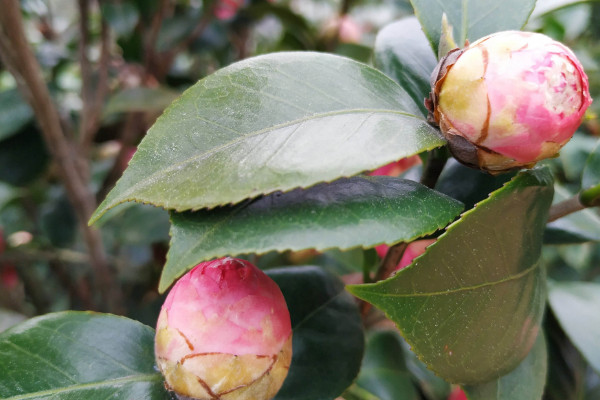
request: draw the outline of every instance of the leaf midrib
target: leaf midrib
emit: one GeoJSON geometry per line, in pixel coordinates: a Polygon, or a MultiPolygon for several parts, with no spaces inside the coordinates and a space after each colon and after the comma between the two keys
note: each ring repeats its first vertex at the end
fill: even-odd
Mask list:
{"type": "Polygon", "coordinates": [[[134,192],[139,188],[145,186],[148,182],[152,182],[156,177],[177,169],[198,160],[209,156],[219,151],[248,139],[255,137],[268,132],[302,123],[308,121],[340,115],[365,113],[378,114],[395,114],[414,118],[425,122],[423,118],[409,113],[396,110],[382,109],[350,109],[346,110],[340,110],[331,112],[315,114],[268,127],[242,135],[232,140],[176,163],[170,165],[169,167],[161,169],[143,179],[139,180],[127,190],[119,197],[123,199],[122,202],[136,199],[127,197],[130,193],[134,192]]]}
{"type": "Polygon", "coordinates": [[[465,291],[476,290],[485,287],[505,283],[510,281],[517,280],[530,273],[534,272],[537,267],[541,266],[539,261],[532,266],[516,274],[507,276],[506,278],[501,279],[497,281],[483,283],[475,285],[451,289],[444,291],[431,292],[419,293],[408,293],[398,294],[390,293],[380,294],[381,297],[425,297],[451,294],[465,291]]]}
{"type": "Polygon", "coordinates": [[[113,386],[117,384],[141,382],[145,382],[162,381],[162,376],[156,372],[152,374],[144,374],[112,379],[98,382],[83,383],[62,388],[58,388],[35,392],[4,398],[6,400],[19,400],[39,398],[40,397],[49,395],[53,395],[72,392],[82,390],[113,386]]]}

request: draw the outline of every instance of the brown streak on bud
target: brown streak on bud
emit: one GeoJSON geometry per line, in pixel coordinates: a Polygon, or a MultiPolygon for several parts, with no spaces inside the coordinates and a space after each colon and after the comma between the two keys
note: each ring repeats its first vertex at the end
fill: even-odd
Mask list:
{"type": "Polygon", "coordinates": [[[194,347],[190,340],[178,329],[175,330],[179,333],[179,334],[185,341],[189,349],[192,351],[194,350],[194,347]]]}
{"type": "Polygon", "coordinates": [[[222,392],[217,395],[222,396],[233,392],[240,389],[250,386],[264,377],[269,374],[278,359],[278,355],[274,355],[272,356],[256,356],[262,358],[269,357],[273,360],[272,361],[268,368],[258,377],[254,380],[246,384],[241,385],[227,391],[222,392]]]}

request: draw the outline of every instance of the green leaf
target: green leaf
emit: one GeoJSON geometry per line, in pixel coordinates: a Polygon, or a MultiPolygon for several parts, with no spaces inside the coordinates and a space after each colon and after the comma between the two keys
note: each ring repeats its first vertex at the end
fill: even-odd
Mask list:
{"type": "Polygon", "coordinates": [[[33,119],[33,112],[30,106],[24,101],[19,93],[15,88],[10,90],[0,91],[0,140],[6,139],[16,133],[21,129],[29,122],[33,119]]]}
{"type": "Polygon", "coordinates": [[[549,302],[555,315],[564,331],[576,347],[596,371],[600,373],[600,348],[597,341],[600,336],[600,314],[597,309],[600,302],[600,284],[584,282],[557,282],[549,285],[549,302]]]}
{"type": "Polygon", "coordinates": [[[438,0],[410,0],[415,12],[436,54],[441,35],[442,15],[446,14],[450,25],[454,27],[454,37],[458,44],[462,46],[466,39],[472,42],[482,37],[495,32],[507,30],[520,30],[525,24],[535,5],[535,0],[506,0],[501,2],[496,0],[446,0],[442,2],[438,0]]]}
{"type": "Polygon", "coordinates": [[[424,100],[430,93],[430,76],[437,64],[436,58],[422,30],[416,17],[407,17],[384,27],[377,35],[374,50],[376,67],[401,85],[420,108],[423,115],[427,115],[427,111],[424,105],[424,100]]]}
{"type": "Polygon", "coordinates": [[[397,325],[415,353],[439,376],[451,382],[473,384],[489,381],[509,372],[524,359],[533,345],[539,328],[545,301],[545,271],[540,262],[542,235],[553,193],[552,178],[547,168],[520,172],[517,177],[466,213],[430,246],[424,255],[390,279],[374,284],[349,286],[352,293],[382,309],[397,325]]]}
{"type": "Polygon", "coordinates": [[[399,335],[392,331],[374,332],[368,339],[365,355],[359,376],[356,383],[360,387],[375,395],[381,400],[418,400],[420,397],[404,362],[404,354],[402,346],[402,340],[399,335]]]}
{"type": "Polygon", "coordinates": [[[352,383],[359,371],[364,348],[364,335],[360,315],[355,301],[344,289],[344,284],[335,276],[317,267],[287,267],[265,271],[280,287],[287,303],[291,318],[293,333],[293,355],[289,373],[283,385],[274,400],[333,400],[343,392],[352,383]]]}
{"type": "MultiPolygon", "coordinates": [[[[573,213],[547,224],[544,236],[544,243],[549,244],[572,244],[590,242],[600,242],[600,218],[592,209],[585,209],[580,211],[573,213]]],[[[555,196],[554,203],[569,199],[571,195],[567,190],[559,186],[555,186],[555,196]]]]}
{"type": "Polygon", "coordinates": [[[214,73],[189,89],[164,112],[144,138],[123,176],[91,218],[92,223],[108,209],[126,201],[145,202],[179,211],[192,210],[239,202],[244,199],[281,190],[288,190],[359,173],[444,144],[444,139],[421,117],[419,108],[402,88],[380,72],[365,65],[342,57],[317,53],[287,53],[283,52],[244,60],[214,73]]]}
{"type": "Polygon", "coordinates": [[[547,354],[546,343],[543,332],[540,332],[534,346],[528,356],[514,370],[494,381],[478,385],[465,387],[464,390],[467,395],[469,400],[540,400],[544,392],[548,367],[548,358],[547,354]]]}
{"type": "Polygon", "coordinates": [[[201,261],[223,256],[250,253],[262,254],[270,251],[299,250],[312,248],[322,250],[335,247],[345,249],[361,246],[367,248],[383,243],[391,244],[401,241],[409,241],[434,232],[444,227],[462,211],[461,203],[412,181],[381,176],[377,177],[355,177],[317,185],[308,189],[299,189],[286,193],[276,193],[241,205],[181,214],[172,213],[171,245],[159,287],[161,292],[167,289],[173,281],[201,261]]]}
{"type": "Polygon", "coordinates": [[[154,368],[154,354],[153,350],[154,332],[151,328],[129,319],[112,315],[87,312],[60,312],[31,319],[0,334],[0,398],[7,400],[44,399],[75,399],[104,400],[109,398],[130,399],[168,399],[162,377],[154,368]]]}
{"type": "Polygon", "coordinates": [[[425,394],[427,399],[432,400],[446,400],[451,392],[451,385],[433,373],[417,356],[410,348],[404,339],[403,343],[405,352],[405,360],[408,369],[416,379],[422,392],[425,394]]]}
{"type": "Polygon", "coordinates": [[[600,140],[598,140],[594,149],[587,159],[583,172],[582,177],[582,188],[586,189],[600,184],[600,140]]]}

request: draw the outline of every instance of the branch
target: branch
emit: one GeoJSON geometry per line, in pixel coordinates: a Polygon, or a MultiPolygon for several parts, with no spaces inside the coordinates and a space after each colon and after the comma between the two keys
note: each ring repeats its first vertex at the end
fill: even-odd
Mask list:
{"type": "Polygon", "coordinates": [[[432,189],[434,188],[449,157],[448,149],[445,147],[441,148],[435,149],[430,152],[425,165],[423,171],[420,181],[420,183],[432,189]]]}
{"type": "Polygon", "coordinates": [[[108,265],[99,231],[87,227],[87,222],[96,205],[93,195],[79,172],[80,166],[69,142],[66,138],[60,123],[59,114],[51,98],[46,85],[42,78],[42,70],[26,39],[18,0],[5,0],[0,15],[0,58],[9,71],[16,79],[19,91],[32,107],[47,146],[58,168],[61,179],[65,186],[68,197],[75,211],[89,254],[95,280],[95,289],[109,310],[115,310],[115,306],[120,303],[120,294],[111,270],[108,265]]]}
{"type": "Polygon", "coordinates": [[[87,49],[89,45],[89,29],[88,25],[89,13],[87,0],[79,0],[80,14],[80,60],[82,75],[82,89],[81,96],[83,104],[79,134],[82,155],[88,156],[95,136],[98,130],[103,108],[104,100],[108,91],[108,66],[110,53],[109,50],[109,31],[106,22],[102,18],[100,37],[100,56],[98,68],[98,80],[94,89],[92,86],[92,70],[91,65],[87,56],[87,49]]]}

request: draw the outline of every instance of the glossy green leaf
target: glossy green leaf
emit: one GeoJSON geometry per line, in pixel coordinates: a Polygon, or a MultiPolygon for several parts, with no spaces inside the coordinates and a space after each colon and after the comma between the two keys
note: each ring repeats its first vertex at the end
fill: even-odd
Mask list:
{"type": "Polygon", "coordinates": [[[584,282],[557,282],[549,285],[549,302],[555,315],[561,326],[567,335],[593,368],[600,373],[600,348],[597,341],[600,336],[600,314],[597,309],[600,302],[600,284],[584,282]]]}
{"type": "Polygon", "coordinates": [[[584,189],[592,187],[600,184],[600,141],[599,139],[594,149],[590,155],[587,159],[583,172],[582,177],[582,188],[584,189]]]}
{"type": "Polygon", "coordinates": [[[46,399],[70,399],[103,400],[111,398],[126,399],[168,399],[161,374],[155,370],[153,349],[154,331],[150,328],[132,320],[111,315],[86,312],[60,312],[31,319],[0,334],[0,398],[7,400],[46,399]]]}
{"type": "Polygon", "coordinates": [[[535,5],[535,0],[507,0],[503,1],[491,0],[446,0],[442,2],[438,0],[410,0],[415,12],[436,54],[441,33],[442,15],[446,14],[450,25],[454,27],[454,37],[458,45],[462,46],[467,38],[471,42],[494,32],[508,30],[520,30],[525,24],[535,5]]]}
{"type": "Polygon", "coordinates": [[[382,73],[365,65],[342,57],[317,53],[287,53],[283,52],[244,60],[214,73],[189,89],[164,112],[144,138],[123,176],[92,217],[92,223],[108,209],[126,201],[146,202],[178,211],[193,210],[238,202],[244,199],[281,190],[288,190],[359,173],[444,144],[444,139],[421,117],[419,108],[403,89],[382,73]]]}
{"type": "Polygon", "coordinates": [[[434,232],[444,227],[462,211],[461,203],[412,181],[380,176],[376,177],[355,177],[317,185],[308,189],[299,189],[286,193],[276,193],[237,206],[187,213],[172,213],[171,245],[159,287],[162,292],[176,279],[199,262],[213,258],[246,253],[262,254],[271,251],[338,248],[347,249],[359,246],[370,247],[383,243],[391,244],[401,241],[409,241],[434,232]]]}
{"type": "Polygon", "coordinates": [[[377,35],[374,50],[376,67],[400,84],[420,107],[423,115],[427,115],[427,111],[424,105],[424,100],[430,93],[430,75],[438,63],[416,17],[407,17],[384,27],[377,35]]]}
{"type": "Polygon", "coordinates": [[[364,337],[360,315],[355,301],[344,289],[344,284],[335,276],[317,267],[289,267],[267,270],[267,274],[279,285],[286,300],[291,318],[293,333],[293,356],[288,376],[274,400],[332,400],[339,396],[354,380],[359,371],[364,349],[364,337]]]}
{"type": "Polygon", "coordinates": [[[135,88],[131,88],[120,91],[111,96],[104,110],[104,114],[134,112],[147,112],[152,111],[157,112],[161,112],[174,100],[179,96],[179,92],[165,88],[154,88],[139,87],[135,88]]]}
{"type": "Polygon", "coordinates": [[[0,140],[6,139],[16,133],[33,119],[33,112],[30,106],[24,101],[19,93],[15,88],[10,90],[0,91],[0,140]]]}
{"type": "Polygon", "coordinates": [[[512,371],[494,381],[478,385],[465,387],[464,390],[467,395],[469,400],[540,400],[544,392],[548,367],[548,360],[545,337],[543,333],[540,333],[533,348],[527,357],[512,371]]]}
{"type": "MultiPolygon", "coordinates": [[[[592,209],[585,209],[580,211],[573,213],[547,224],[544,236],[544,243],[549,244],[572,244],[590,242],[600,242],[600,218],[592,209]]],[[[554,203],[569,199],[572,195],[565,189],[556,185],[554,203]]]]}
{"type": "Polygon", "coordinates": [[[398,334],[392,331],[380,331],[372,333],[368,339],[364,358],[359,376],[356,383],[360,387],[375,395],[381,400],[416,400],[420,399],[418,392],[404,361],[404,352],[402,346],[402,339],[398,334]]]}
{"type": "Polygon", "coordinates": [[[540,262],[542,235],[553,193],[552,178],[547,168],[520,172],[517,177],[466,213],[430,246],[424,255],[390,279],[374,284],[349,286],[352,293],[382,309],[397,325],[415,353],[439,376],[451,382],[470,384],[485,382],[505,374],[517,366],[526,356],[533,345],[538,331],[545,303],[545,271],[540,262]]]}

